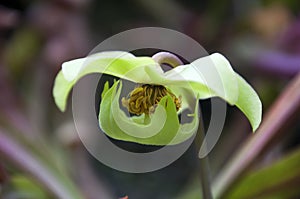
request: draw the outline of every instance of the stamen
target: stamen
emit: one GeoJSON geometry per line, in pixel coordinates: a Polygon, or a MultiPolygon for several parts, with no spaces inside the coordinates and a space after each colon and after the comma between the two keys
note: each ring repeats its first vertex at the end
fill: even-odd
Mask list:
{"type": "Polygon", "coordinates": [[[143,86],[137,87],[130,93],[128,98],[122,98],[122,105],[127,108],[129,112],[133,114],[140,115],[144,113],[149,114],[154,112],[155,108],[162,98],[167,95],[171,96],[175,104],[177,112],[180,109],[181,105],[181,97],[177,98],[171,91],[167,90],[164,86],[160,85],[156,85],[144,84],[143,86]]]}

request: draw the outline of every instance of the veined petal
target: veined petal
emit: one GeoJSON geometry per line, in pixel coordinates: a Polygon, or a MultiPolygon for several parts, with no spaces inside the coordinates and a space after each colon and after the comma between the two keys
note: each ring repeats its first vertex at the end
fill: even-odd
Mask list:
{"type": "Polygon", "coordinates": [[[146,121],[144,115],[138,116],[131,119],[126,117],[124,112],[120,109],[119,104],[114,103],[114,100],[120,98],[120,92],[116,82],[107,92],[106,90],[104,97],[101,102],[100,106],[99,119],[100,126],[105,133],[109,136],[115,139],[134,142],[142,144],[155,145],[165,145],[176,144],[182,142],[191,137],[196,130],[198,126],[198,117],[194,114],[195,115],[192,122],[187,124],[180,125],[177,114],[175,104],[170,96],[166,96],[159,101],[159,106],[165,110],[166,117],[163,116],[161,111],[155,110],[154,115],[156,116],[150,117],[150,121],[146,121]],[[159,131],[153,133],[149,131],[153,136],[149,137],[146,132],[144,132],[145,129],[155,124],[155,117],[159,118],[161,116],[166,119],[162,126],[161,130],[155,129],[159,131]],[[124,116],[116,118],[115,116],[119,114],[124,116]],[[123,128],[125,123],[126,131],[126,133],[123,128]],[[128,131],[132,131],[129,134],[128,131]],[[138,120],[139,122],[134,122],[138,120]],[[111,110],[115,108],[115,110],[111,110]],[[144,119],[144,123],[142,122],[144,119]],[[123,121],[116,121],[121,120],[123,121]]]}
{"type": "Polygon", "coordinates": [[[57,105],[61,111],[65,111],[67,97],[70,91],[76,82],[82,77],[88,74],[93,73],[102,73],[111,75],[131,81],[139,83],[152,82],[151,77],[145,72],[145,68],[149,67],[157,73],[164,73],[160,67],[152,58],[148,57],[136,57],[129,53],[120,51],[112,51],[110,52],[104,52],[95,54],[88,57],[74,60],[67,62],[63,63],[62,69],[57,76],[54,84],[53,93],[54,98],[57,105]]]}

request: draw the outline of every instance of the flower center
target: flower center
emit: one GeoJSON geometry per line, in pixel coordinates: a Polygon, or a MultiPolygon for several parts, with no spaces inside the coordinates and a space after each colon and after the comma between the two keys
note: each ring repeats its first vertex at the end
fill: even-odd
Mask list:
{"type": "Polygon", "coordinates": [[[154,112],[155,108],[162,98],[167,95],[171,96],[175,104],[177,112],[180,109],[181,105],[181,100],[180,95],[178,99],[171,91],[167,90],[164,86],[160,85],[156,85],[144,84],[144,85],[137,87],[130,93],[128,98],[127,99],[123,97],[122,102],[123,106],[127,108],[129,112],[133,114],[140,115],[144,113],[149,114],[154,112]]]}

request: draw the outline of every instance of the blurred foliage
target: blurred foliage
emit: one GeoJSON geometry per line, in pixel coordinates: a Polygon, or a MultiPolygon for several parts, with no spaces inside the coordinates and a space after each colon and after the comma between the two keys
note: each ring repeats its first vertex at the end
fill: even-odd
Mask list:
{"type": "Polygon", "coordinates": [[[37,58],[41,45],[41,39],[39,34],[33,29],[25,26],[24,28],[20,28],[13,37],[9,43],[9,44],[5,50],[4,60],[10,68],[13,77],[20,78],[20,77],[25,71],[30,70],[31,64],[33,60],[33,59],[37,58]]]}
{"type": "Polygon", "coordinates": [[[280,160],[274,162],[269,165],[262,168],[251,171],[244,176],[240,181],[236,182],[236,186],[224,197],[229,199],[240,198],[248,199],[252,198],[263,199],[292,198],[296,197],[300,195],[299,185],[300,181],[300,149],[290,154],[280,160]]]}
{"type": "MultiPolygon", "coordinates": [[[[193,146],[182,158],[163,170],[146,174],[125,174],[111,169],[94,160],[86,151],[77,136],[71,115],[71,106],[64,115],[55,107],[52,97],[53,79],[64,61],[84,56],[97,44],[112,35],[131,28],[147,26],[156,26],[174,29],[194,38],[210,53],[218,51],[226,55],[236,70],[240,73],[255,87],[263,102],[265,112],[267,113],[284,89],[300,70],[300,0],[237,0],[213,1],[203,0],[199,1],[169,0],[154,1],[142,0],[137,1],[57,0],[34,1],[22,0],[2,0],[0,7],[0,142],[0,198],[8,199],[27,198],[57,198],[59,194],[44,180],[37,178],[42,174],[49,174],[50,183],[59,184],[74,198],[118,198],[128,194],[129,199],[142,198],[146,199],[150,198],[163,199],[171,198],[186,199],[199,199],[201,194],[198,169],[197,150],[193,146]],[[7,136],[17,146],[31,158],[18,163],[17,153],[10,154],[3,135],[7,136]],[[31,160],[42,168],[43,172],[39,169],[27,170],[31,160]]],[[[257,198],[260,193],[267,194],[260,197],[282,199],[299,198],[299,159],[300,127],[298,122],[291,123],[287,122],[285,127],[287,131],[281,132],[281,139],[277,140],[272,146],[261,151],[262,156],[243,172],[243,177],[238,179],[228,191],[228,198],[257,198]]],[[[211,177],[213,181],[224,172],[224,168],[231,162],[234,155],[240,151],[246,141],[252,138],[249,125],[243,116],[234,108],[228,106],[226,125],[218,143],[210,155],[211,177]]],[[[210,102],[202,101],[205,120],[210,117],[210,102]]],[[[117,144],[127,148],[141,149],[146,147],[125,142],[117,144]]],[[[292,100],[286,100],[286,107],[290,104],[292,100]]],[[[296,118],[287,118],[286,121],[294,121],[296,118]]],[[[292,117],[299,118],[299,112],[292,117]]]]}
{"type": "Polygon", "coordinates": [[[298,15],[300,10],[300,2],[295,0],[262,0],[263,4],[267,6],[270,5],[275,4],[273,3],[278,3],[286,6],[291,10],[293,14],[298,15]]]}
{"type": "Polygon", "coordinates": [[[9,185],[10,186],[10,190],[6,190],[3,197],[6,198],[11,198],[30,199],[45,199],[49,198],[49,195],[45,193],[45,192],[42,187],[39,186],[39,185],[28,178],[24,176],[20,175],[15,175],[11,177],[9,185]]]}

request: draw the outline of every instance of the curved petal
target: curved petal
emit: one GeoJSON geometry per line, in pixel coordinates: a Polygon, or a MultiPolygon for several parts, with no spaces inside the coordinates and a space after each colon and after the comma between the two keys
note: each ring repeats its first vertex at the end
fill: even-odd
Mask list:
{"type": "Polygon", "coordinates": [[[148,82],[152,82],[150,76],[145,72],[145,68],[149,67],[157,73],[164,73],[160,67],[152,58],[148,57],[136,57],[129,53],[120,51],[113,51],[111,52],[104,52],[89,56],[85,58],[78,59],[63,63],[62,70],[57,76],[54,84],[53,93],[54,98],[57,105],[61,111],[65,111],[67,97],[70,91],[76,82],[82,77],[88,74],[93,73],[103,73],[111,75],[131,81],[139,83],[148,82]]]}
{"type": "MultiPolygon", "coordinates": [[[[247,116],[251,124],[253,131],[255,131],[261,122],[262,108],[261,102],[257,94],[251,86],[240,76],[233,70],[228,60],[221,54],[216,53],[209,56],[198,59],[191,63],[191,64],[179,66],[163,74],[155,73],[155,71],[150,68],[145,69],[155,82],[165,85],[177,95],[189,89],[193,91],[194,97],[196,96],[202,99],[213,97],[220,97],[230,104],[235,105],[247,116]]],[[[185,100],[183,100],[183,107],[186,107],[185,100]]],[[[189,98],[192,98],[191,93],[189,93],[189,98]]]]}
{"type": "Polygon", "coordinates": [[[89,56],[85,58],[81,58],[62,63],[62,71],[64,75],[64,76],[68,81],[72,81],[73,80],[79,75],[80,71],[81,71],[88,66],[88,63],[96,61],[100,59],[110,59],[121,58],[125,59],[135,58],[134,55],[131,54],[126,52],[120,51],[105,51],[107,52],[102,52],[90,55],[89,56]]]}
{"type": "Polygon", "coordinates": [[[161,84],[169,87],[170,88],[181,87],[193,90],[194,96],[198,96],[202,99],[213,97],[217,96],[222,98],[230,104],[233,105],[238,99],[238,85],[236,75],[227,59],[221,54],[216,53],[193,61],[191,64],[183,65],[179,66],[165,73],[157,73],[153,68],[149,67],[145,68],[146,73],[151,77],[151,80],[157,84],[161,84]]]}
{"type": "Polygon", "coordinates": [[[230,104],[235,104],[238,98],[238,88],[237,84],[236,75],[227,59],[222,55],[218,53],[211,54],[213,55],[200,58],[194,61],[190,64],[180,66],[173,69],[165,73],[164,77],[169,80],[165,83],[175,86],[178,85],[186,87],[189,86],[194,90],[196,96],[198,96],[203,99],[216,96],[220,97],[227,101],[230,104]],[[188,82],[189,84],[185,83],[188,82]]]}
{"type": "Polygon", "coordinates": [[[198,106],[199,108],[199,100],[196,100],[195,103],[194,113],[191,115],[188,116],[193,117],[192,121],[189,123],[181,124],[175,138],[173,139],[172,143],[175,144],[180,143],[191,137],[191,136],[197,132],[199,123],[198,106]]]}
{"type": "Polygon", "coordinates": [[[143,131],[150,125],[155,124],[153,117],[159,118],[162,113],[159,111],[155,110],[154,114],[158,114],[150,118],[151,121],[145,121],[143,124],[144,116],[139,116],[139,122],[136,122],[136,118],[131,120],[127,118],[121,117],[115,118],[115,115],[118,114],[125,116],[124,112],[120,109],[119,104],[116,110],[111,110],[118,105],[113,103],[114,99],[120,99],[120,86],[118,89],[115,82],[115,85],[107,91],[105,93],[100,105],[99,120],[100,126],[105,133],[109,136],[115,139],[134,142],[142,144],[155,145],[165,145],[176,144],[184,141],[189,138],[195,133],[198,126],[198,117],[195,117],[197,115],[196,113],[192,122],[187,124],[180,125],[179,122],[174,102],[173,101],[170,96],[166,96],[159,102],[159,106],[165,110],[166,120],[162,126],[161,130],[150,134],[156,134],[150,137],[143,131]],[[129,125],[126,128],[127,134],[123,128],[125,123],[129,125]],[[132,131],[129,134],[128,131],[132,131]],[[121,120],[123,121],[116,121],[121,120]]]}
{"type": "Polygon", "coordinates": [[[67,100],[69,93],[75,83],[75,81],[70,82],[67,80],[65,78],[61,70],[57,75],[54,83],[53,92],[52,90],[53,94],[54,100],[57,106],[61,111],[65,111],[67,100]]]}
{"type": "MultiPolygon", "coordinates": [[[[136,57],[129,53],[118,51],[100,53],[84,58],[71,61],[64,63],[62,67],[62,71],[57,75],[54,86],[53,93],[57,106],[63,111],[65,110],[67,97],[74,84],[83,76],[92,73],[103,73],[115,76],[138,83],[157,84],[163,85],[167,87],[178,96],[182,95],[183,99],[183,108],[188,107],[196,97],[203,99],[216,96],[223,99],[232,105],[236,105],[248,118],[254,131],[257,128],[261,120],[262,105],[257,94],[247,82],[237,74],[233,70],[229,62],[223,55],[217,53],[196,60],[190,64],[179,66],[165,73],[162,70],[158,64],[150,57],[136,57]]],[[[143,121],[139,118],[133,118],[134,121],[143,121]]]]}
{"type": "Polygon", "coordinates": [[[246,116],[250,122],[252,127],[253,132],[256,130],[261,122],[262,114],[262,104],[257,94],[254,90],[240,75],[236,74],[237,79],[239,88],[239,93],[237,102],[235,104],[246,116]]]}

